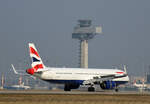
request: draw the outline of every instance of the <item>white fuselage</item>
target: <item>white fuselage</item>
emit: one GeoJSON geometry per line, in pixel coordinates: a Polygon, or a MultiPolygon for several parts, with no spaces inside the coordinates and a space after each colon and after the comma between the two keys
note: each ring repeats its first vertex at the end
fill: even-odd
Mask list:
{"type": "MultiPolygon", "coordinates": [[[[69,81],[70,79],[70,81],[74,80],[79,81],[83,81],[93,79],[93,77],[99,77],[107,75],[118,75],[118,76],[122,74],[126,74],[121,70],[115,69],[90,69],[74,68],[47,68],[43,69],[40,70],[43,70],[41,74],[35,73],[34,75],[42,79],[43,80],[50,81],[48,82],[61,83],[65,83],[65,81],[69,81]]],[[[129,81],[129,77],[127,76],[126,77],[116,78],[112,80],[114,81],[127,82],[129,81]]]]}

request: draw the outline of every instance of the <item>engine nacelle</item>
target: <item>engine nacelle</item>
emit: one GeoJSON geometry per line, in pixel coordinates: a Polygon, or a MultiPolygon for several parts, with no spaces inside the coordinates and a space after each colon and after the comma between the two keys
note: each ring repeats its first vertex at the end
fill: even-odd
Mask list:
{"type": "Polygon", "coordinates": [[[116,82],[114,81],[102,81],[104,82],[100,83],[100,87],[103,89],[114,89],[116,86],[116,82]]]}
{"type": "Polygon", "coordinates": [[[34,73],[34,69],[32,68],[30,68],[26,70],[27,73],[33,75],[34,73]]]}

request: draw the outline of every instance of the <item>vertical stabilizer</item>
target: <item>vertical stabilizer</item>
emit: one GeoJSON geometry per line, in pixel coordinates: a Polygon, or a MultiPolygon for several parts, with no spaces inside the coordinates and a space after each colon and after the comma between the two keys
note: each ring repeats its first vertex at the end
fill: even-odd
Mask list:
{"type": "Polygon", "coordinates": [[[39,69],[41,69],[45,67],[38,53],[37,49],[36,49],[34,44],[33,43],[29,43],[29,48],[30,56],[32,60],[32,65],[31,63],[32,68],[36,71],[39,69]]]}
{"type": "Polygon", "coordinates": [[[128,66],[124,65],[124,71],[127,75],[127,67],[128,66]]]}

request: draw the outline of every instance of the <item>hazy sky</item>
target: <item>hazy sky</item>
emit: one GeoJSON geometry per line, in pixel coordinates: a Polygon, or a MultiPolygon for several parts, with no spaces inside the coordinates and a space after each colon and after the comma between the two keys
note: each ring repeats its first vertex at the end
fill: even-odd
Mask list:
{"type": "Polygon", "coordinates": [[[77,40],[73,40],[71,35],[73,31],[74,26],[77,26],[77,19],[89,19],[93,20],[94,25],[103,25],[103,35],[97,35],[94,39],[89,41],[89,67],[96,68],[111,68],[115,66],[121,67],[122,64],[126,64],[128,66],[128,70],[129,74],[134,75],[143,75],[146,70],[148,70],[148,66],[150,65],[150,0],[0,0],[0,73],[11,74],[13,73],[10,70],[10,64],[13,63],[17,68],[20,64],[24,70],[30,67],[30,59],[28,49],[28,43],[33,42],[35,43],[43,60],[47,66],[56,66],[63,67],[61,66],[72,67],[78,67],[78,60],[79,44],[77,40]]]}

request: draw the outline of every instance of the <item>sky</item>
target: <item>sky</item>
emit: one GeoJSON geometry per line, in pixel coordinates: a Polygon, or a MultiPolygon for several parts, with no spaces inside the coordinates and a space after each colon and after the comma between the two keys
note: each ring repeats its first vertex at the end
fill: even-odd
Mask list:
{"type": "Polygon", "coordinates": [[[79,59],[79,41],[72,38],[73,29],[77,24],[77,20],[82,19],[91,19],[93,25],[98,26],[102,26],[103,34],[96,35],[95,38],[89,41],[89,68],[110,68],[117,67],[122,68],[123,64],[127,65],[129,75],[137,75],[139,76],[144,75],[145,72],[149,70],[150,60],[150,19],[150,5],[149,7],[150,1],[148,0],[0,0],[0,72],[5,74],[7,76],[11,76],[13,73],[10,65],[13,64],[18,69],[25,70],[31,67],[30,65],[31,63],[29,55],[28,44],[30,42],[34,42],[46,66],[67,67],[78,67],[79,59]]]}

